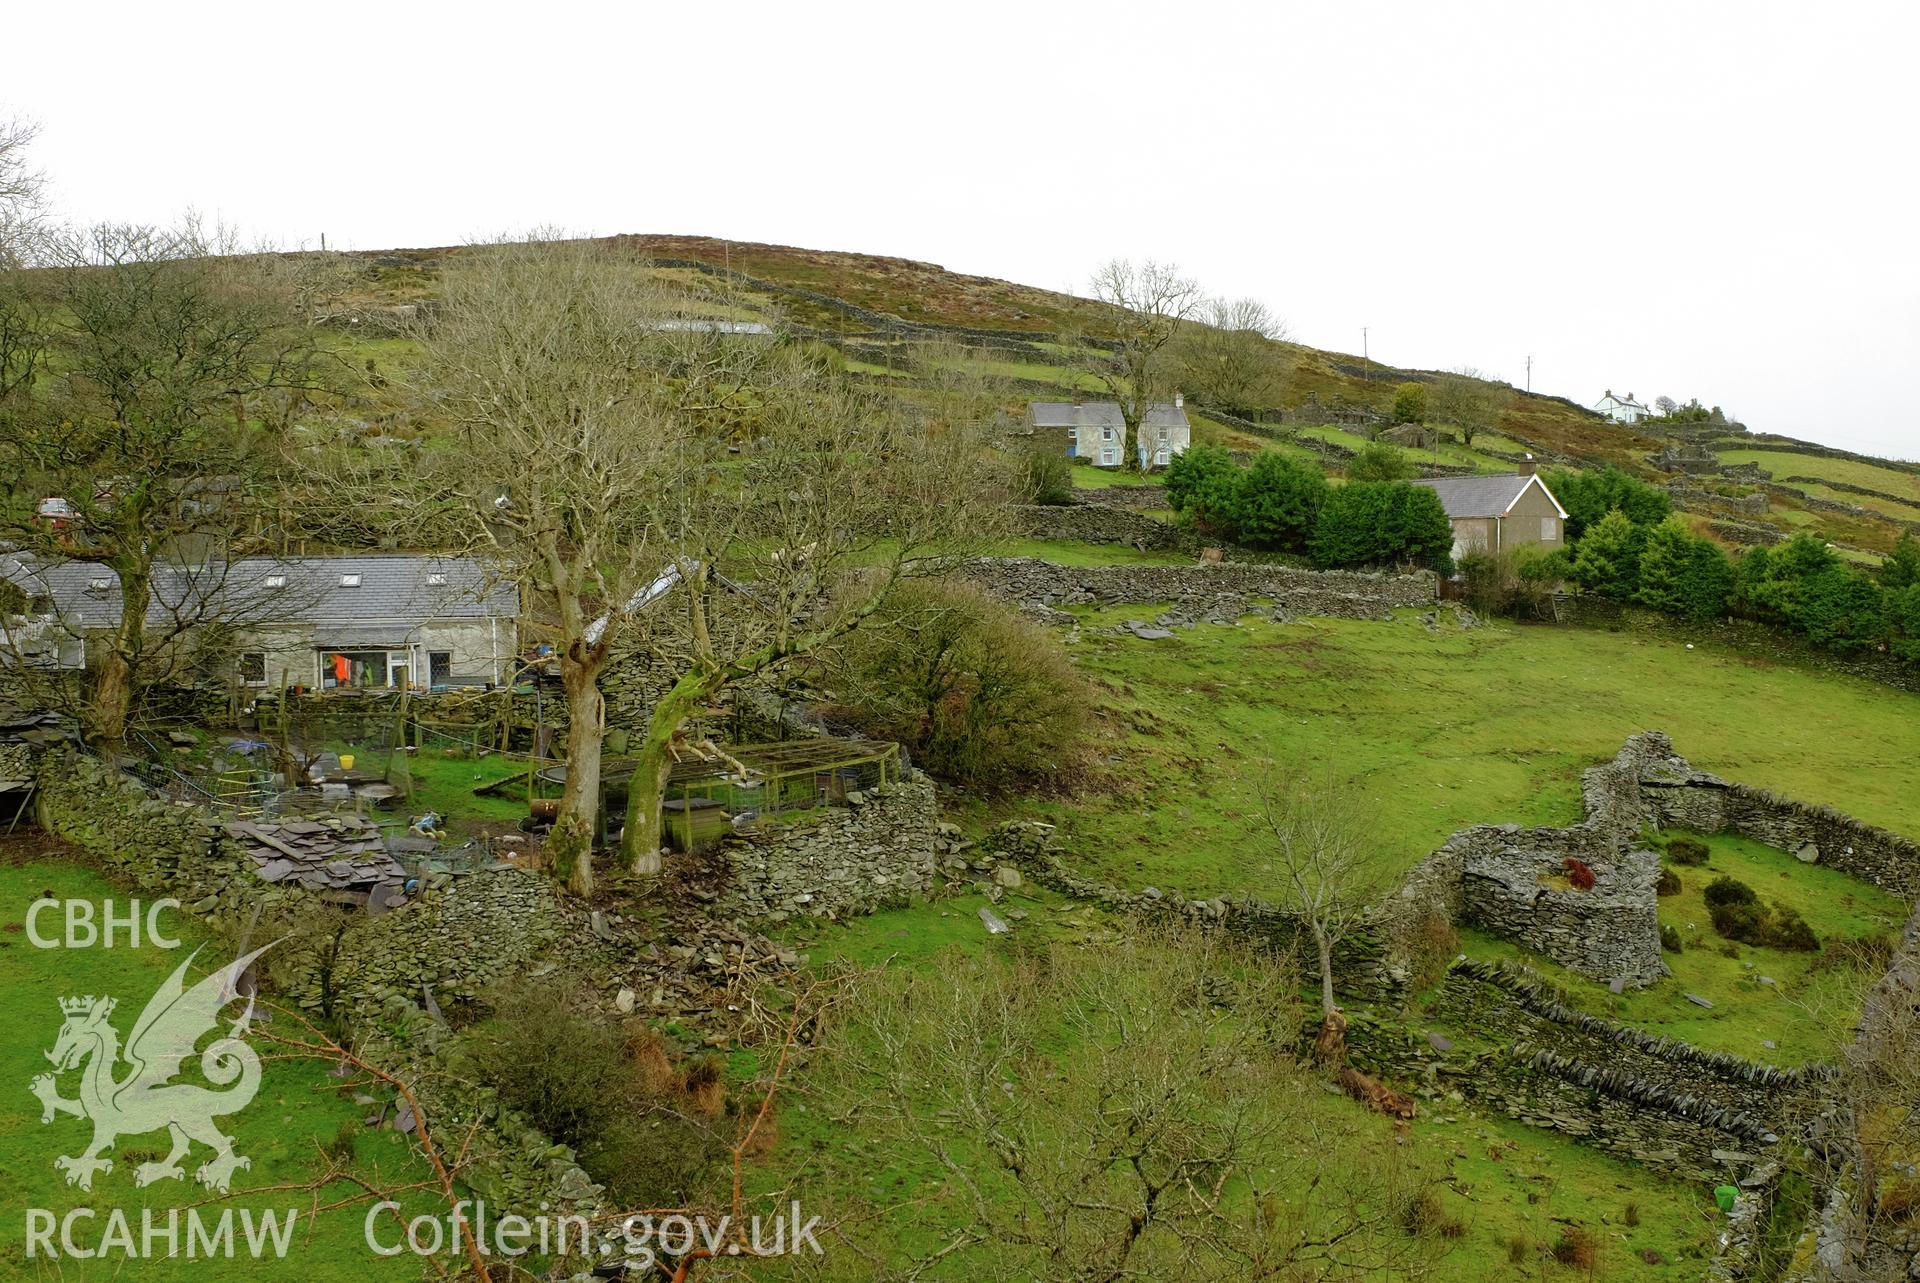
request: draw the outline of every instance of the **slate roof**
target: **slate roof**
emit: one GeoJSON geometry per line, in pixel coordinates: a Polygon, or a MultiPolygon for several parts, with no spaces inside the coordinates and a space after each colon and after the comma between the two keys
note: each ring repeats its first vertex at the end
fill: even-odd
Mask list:
{"type": "MultiPolygon", "coordinates": [[[[148,611],[149,623],[200,622],[217,618],[240,624],[305,623],[321,631],[411,628],[430,620],[478,620],[513,617],[518,614],[518,591],[473,558],[416,554],[371,554],[300,558],[248,558],[201,567],[157,566],[148,611]],[[271,582],[284,575],[284,586],[271,582]],[[345,582],[357,575],[357,586],[345,582]]],[[[36,563],[22,555],[0,552],[0,574],[32,595],[51,597],[56,615],[72,630],[114,627],[121,618],[118,576],[101,564],[78,561],[36,563]]]]}
{"type": "Polygon", "coordinates": [[[1529,486],[1537,484],[1564,519],[1567,514],[1536,474],[1504,474],[1488,476],[1469,476],[1416,479],[1412,484],[1428,487],[1436,492],[1449,519],[1504,517],[1529,486]]]}
{"type": "MultiPolygon", "coordinates": [[[[1111,400],[1086,402],[1029,402],[1029,415],[1033,426],[1040,428],[1112,427],[1118,430],[1124,426],[1124,416],[1118,403],[1111,400]]],[[[1149,405],[1143,419],[1143,427],[1177,427],[1189,425],[1183,407],[1158,401],[1149,405]]]]}

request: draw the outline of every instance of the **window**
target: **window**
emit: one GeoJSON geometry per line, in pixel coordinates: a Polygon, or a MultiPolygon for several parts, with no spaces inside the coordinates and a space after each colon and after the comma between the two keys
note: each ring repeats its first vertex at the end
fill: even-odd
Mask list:
{"type": "Polygon", "coordinates": [[[1163,445],[1155,452],[1155,465],[1163,467],[1168,465],[1170,457],[1170,453],[1167,446],[1163,445]]]}
{"type": "Polygon", "coordinates": [[[381,651],[326,651],[319,654],[323,688],[383,688],[390,685],[389,652],[381,651]]]}
{"type": "Polygon", "coordinates": [[[109,591],[112,585],[112,581],[108,576],[92,577],[88,582],[87,591],[95,595],[104,595],[109,591]]]}
{"type": "Polygon", "coordinates": [[[273,589],[284,589],[289,581],[285,574],[270,574],[265,577],[264,583],[266,588],[273,589]]]}
{"type": "Polygon", "coordinates": [[[451,653],[447,651],[430,651],[429,656],[429,674],[430,684],[434,686],[445,685],[451,678],[451,653]]]}
{"type": "Polygon", "coordinates": [[[430,586],[444,586],[448,583],[447,576],[444,572],[430,572],[427,577],[427,584],[430,586]]]}
{"type": "Polygon", "coordinates": [[[236,668],[238,680],[244,685],[253,686],[264,686],[266,682],[266,657],[264,653],[256,652],[243,652],[238,657],[236,668]]]}
{"type": "Polygon", "coordinates": [[[1540,536],[1542,541],[1553,541],[1559,538],[1558,518],[1554,516],[1545,516],[1540,519],[1540,536]]]}
{"type": "Polygon", "coordinates": [[[357,587],[361,586],[362,580],[362,575],[354,573],[340,575],[340,586],[345,587],[357,587]]]}
{"type": "Polygon", "coordinates": [[[1103,426],[1102,431],[1102,442],[1111,442],[1115,440],[1115,430],[1110,426],[1103,426]]]}

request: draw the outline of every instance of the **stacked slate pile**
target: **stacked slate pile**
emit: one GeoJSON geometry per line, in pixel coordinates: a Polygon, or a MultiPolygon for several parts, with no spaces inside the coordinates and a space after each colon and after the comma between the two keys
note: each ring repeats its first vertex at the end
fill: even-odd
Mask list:
{"type": "Polygon", "coordinates": [[[276,883],[286,881],[319,891],[367,892],[380,885],[404,883],[406,871],[394,860],[376,824],[355,814],[305,817],[274,822],[245,821],[226,824],[226,831],[247,849],[263,880],[276,883]]]}

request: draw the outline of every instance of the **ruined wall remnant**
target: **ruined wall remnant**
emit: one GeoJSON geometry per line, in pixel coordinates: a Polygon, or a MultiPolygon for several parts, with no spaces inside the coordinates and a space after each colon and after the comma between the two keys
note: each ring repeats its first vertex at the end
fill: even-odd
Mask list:
{"type": "Polygon", "coordinates": [[[776,920],[800,916],[843,916],[901,904],[931,887],[938,816],[933,781],[914,771],[901,780],[848,794],[846,806],[822,806],[787,819],[768,820],[763,827],[724,841],[718,852],[728,871],[727,906],[743,916],[776,920]]]}

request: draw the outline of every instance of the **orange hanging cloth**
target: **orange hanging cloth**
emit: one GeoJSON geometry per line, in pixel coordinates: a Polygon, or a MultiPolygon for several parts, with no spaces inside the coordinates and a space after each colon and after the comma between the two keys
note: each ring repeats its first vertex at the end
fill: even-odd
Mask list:
{"type": "Polygon", "coordinates": [[[349,685],[350,673],[350,662],[345,654],[336,654],[333,658],[333,663],[336,681],[341,685],[349,685]]]}

